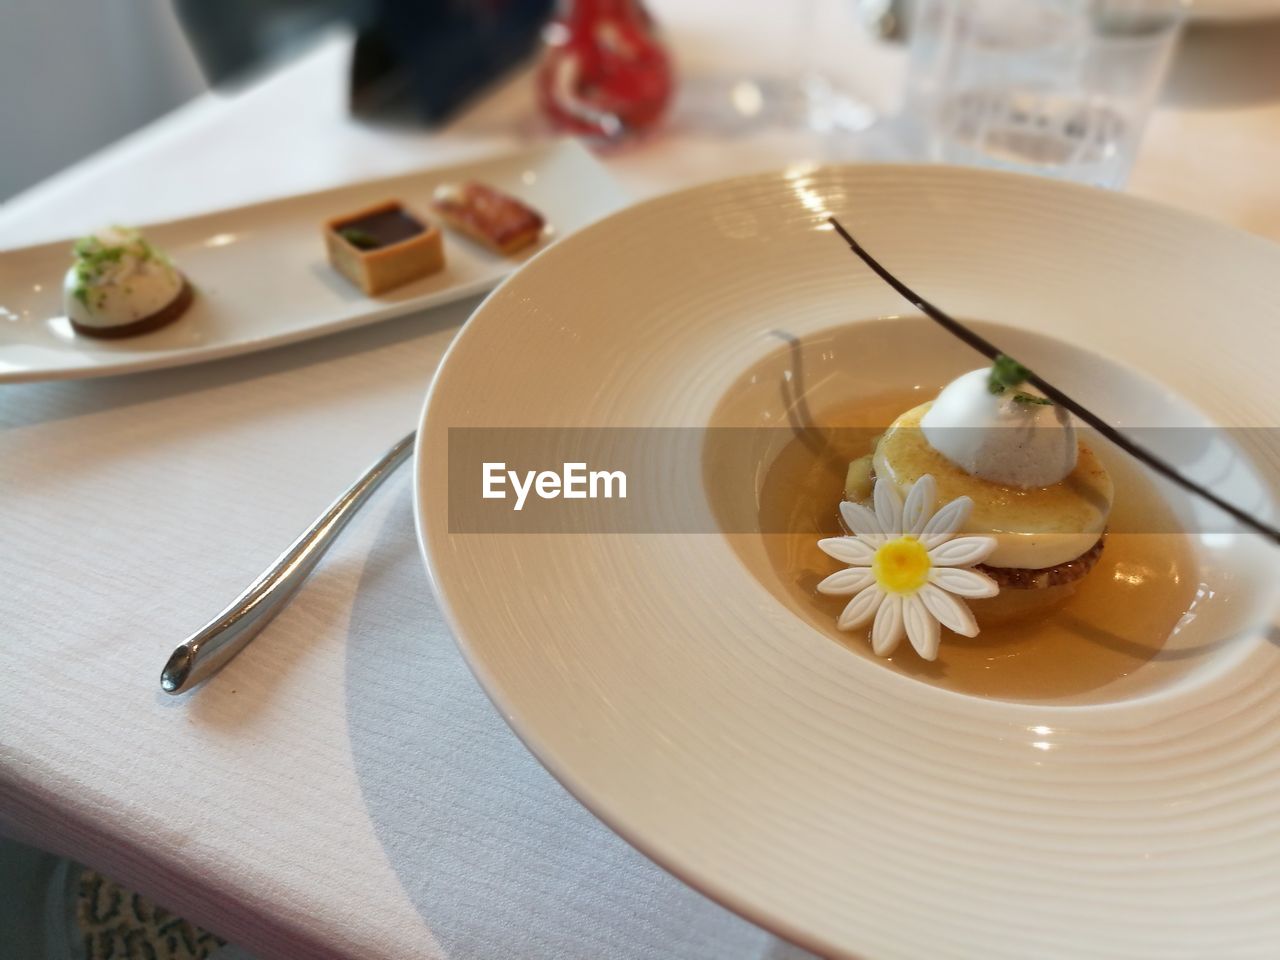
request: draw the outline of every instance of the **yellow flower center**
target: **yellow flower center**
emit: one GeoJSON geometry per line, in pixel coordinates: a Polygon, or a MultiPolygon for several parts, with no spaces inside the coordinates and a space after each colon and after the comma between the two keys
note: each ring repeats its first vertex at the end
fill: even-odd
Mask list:
{"type": "Polygon", "coordinates": [[[871,567],[877,584],[887,593],[909,595],[920,589],[926,582],[932,565],[927,550],[915,537],[907,536],[886,542],[877,549],[873,557],[871,567]]]}

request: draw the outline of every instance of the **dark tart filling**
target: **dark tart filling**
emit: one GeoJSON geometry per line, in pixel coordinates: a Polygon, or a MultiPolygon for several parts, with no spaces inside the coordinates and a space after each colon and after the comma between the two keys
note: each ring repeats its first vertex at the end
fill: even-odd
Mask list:
{"type": "Polygon", "coordinates": [[[373,250],[393,245],[423,233],[426,229],[423,223],[399,207],[387,207],[371,214],[338,223],[335,228],[337,233],[350,244],[361,250],[373,250]]]}

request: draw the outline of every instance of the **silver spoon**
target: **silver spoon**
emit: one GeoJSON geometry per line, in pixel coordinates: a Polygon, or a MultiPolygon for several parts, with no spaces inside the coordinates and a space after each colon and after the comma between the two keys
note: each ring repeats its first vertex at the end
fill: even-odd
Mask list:
{"type": "Polygon", "coordinates": [[[415,434],[411,432],[395,444],[350,487],[249,587],[209,623],[177,647],[166,663],[161,674],[161,687],[165,692],[176,695],[187,691],[217,672],[252,640],[289,601],[353,516],[390,474],[407,459],[414,446],[415,434]]]}

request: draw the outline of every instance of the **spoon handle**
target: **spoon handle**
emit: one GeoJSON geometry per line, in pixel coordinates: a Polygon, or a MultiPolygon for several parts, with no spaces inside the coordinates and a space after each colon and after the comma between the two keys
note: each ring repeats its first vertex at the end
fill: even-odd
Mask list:
{"type": "Polygon", "coordinates": [[[174,695],[185,692],[214,674],[249,643],[291,599],[296,591],[332,545],[351,518],[390,474],[407,459],[413,448],[415,433],[410,433],[395,444],[350,487],[265,571],[241,594],[209,623],[177,647],[164,666],[161,676],[161,688],[174,695]]]}

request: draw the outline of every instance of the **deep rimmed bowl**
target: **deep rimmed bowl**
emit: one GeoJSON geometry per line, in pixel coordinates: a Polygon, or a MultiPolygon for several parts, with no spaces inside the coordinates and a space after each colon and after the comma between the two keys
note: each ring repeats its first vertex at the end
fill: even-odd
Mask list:
{"type": "MultiPolygon", "coordinates": [[[[1270,428],[1279,399],[1273,367],[1280,350],[1280,246],[1132,197],[1044,180],[944,167],[792,168],[786,172],[703,186],[634,206],[562,241],[532,260],[485,301],[458,336],[435,379],[424,412],[417,457],[417,523],[433,585],[468,662],[504,717],[548,769],[603,820],[661,865],[747,917],[823,954],[867,958],[1266,957],[1280,947],[1280,651],[1273,626],[1277,556],[1255,536],[1219,532],[1198,539],[1233,635],[1209,666],[1139,695],[1071,704],[1002,702],[957,694],[901,676],[832,642],[768,591],[718,532],[466,533],[450,510],[482,480],[450,469],[450,434],[470,428],[704,428],[742,372],[777,347],[779,331],[802,342],[822,331],[909,312],[823,226],[833,212],[887,265],[951,312],[1078,345],[1109,359],[1103,386],[1078,359],[1056,368],[1053,349],[1036,358],[1037,371],[1086,396],[1120,426],[1145,426],[1192,416],[1235,427],[1270,428]],[[1126,367],[1142,374],[1140,391],[1116,385],[1126,367]]],[[[895,362],[847,371],[852,383],[898,382],[946,339],[920,338],[895,362]]],[[[715,515],[696,468],[668,491],[683,509],[715,515]]],[[[1273,483],[1276,466],[1256,459],[1263,482],[1273,483]]]]}

